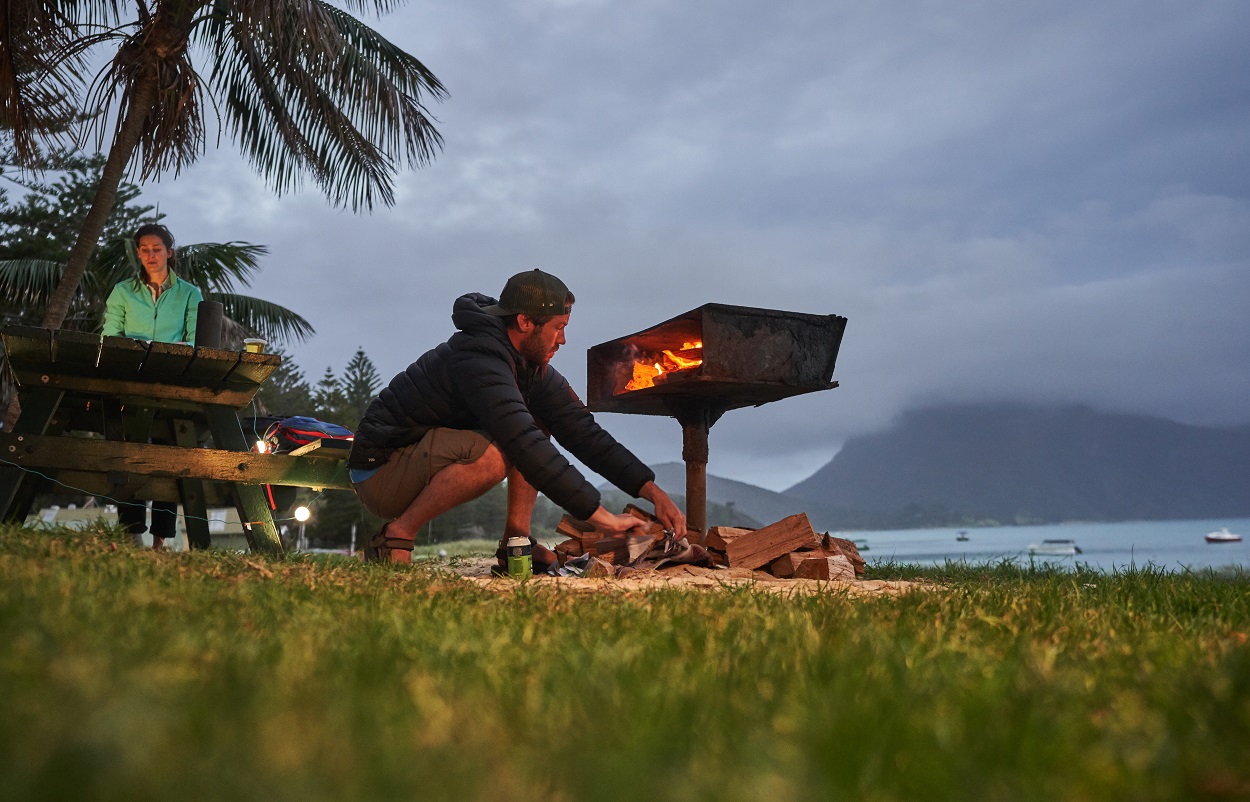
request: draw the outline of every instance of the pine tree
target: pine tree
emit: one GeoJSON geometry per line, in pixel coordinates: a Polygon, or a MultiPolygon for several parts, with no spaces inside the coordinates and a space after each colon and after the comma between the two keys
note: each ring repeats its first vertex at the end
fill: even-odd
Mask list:
{"type": "Polygon", "coordinates": [[[346,366],[341,384],[345,400],[342,423],[350,428],[354,428],[363,415],[365,410],[383,384],[376,368],[362,348],[359,348],[346,366]]]}
{"type": "Polygon", "coordinates": [[[283,349],[278,348],[271,351],[281,358],[282,362],[261,387],[256,397],[261,410],[265,414],[281,417],[312,414],[315,407],[312,389],[300,368],[283,349]]]}
{"type": "Polygon", "coordinates": [[[341,380],[335,376],[331,368],[327,366],[325,373],[314,389],[312,394],[313,410],[313,415],[328,422],[340,423],[346,404],[346,398],[341,380]]]}

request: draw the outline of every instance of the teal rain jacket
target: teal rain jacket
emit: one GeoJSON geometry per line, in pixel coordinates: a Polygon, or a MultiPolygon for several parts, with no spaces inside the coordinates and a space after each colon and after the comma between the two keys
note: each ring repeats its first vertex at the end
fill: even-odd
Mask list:
{"type": "Polygon", "coordinates": [[[196,286],[176,276],[171,269],[172,286],[162,292],[158,300],[153,302],[151,291],[139,277],[124,280],[115,285],[107,300],[103,334],[124,336],[154,341],[194,343],[198,308],[203,295],[196,286]]]}

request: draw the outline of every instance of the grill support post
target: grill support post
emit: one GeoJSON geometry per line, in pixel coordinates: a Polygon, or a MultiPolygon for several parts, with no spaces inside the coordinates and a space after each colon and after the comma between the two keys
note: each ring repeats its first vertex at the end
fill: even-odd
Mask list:
{"type": "Polygon", "coordinates": [[[688,528],[698,531],[700,537],[706,533],[707,515],[706,469],[709,456],[708,442],[710,429],[726,410],[708,402],[689,402],[681,405],[674,415],[683,429],[683,448],[682,455],[686,469],[686,515],[688,528]]]}

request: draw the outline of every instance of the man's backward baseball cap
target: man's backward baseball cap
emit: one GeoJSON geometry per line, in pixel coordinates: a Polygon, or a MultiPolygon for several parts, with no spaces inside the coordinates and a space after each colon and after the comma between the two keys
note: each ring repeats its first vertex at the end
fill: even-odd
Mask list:
{"type": "Polygon", "coordinates": [[[522,313],[530,317],[541,317],[556,316],[570,313],[574,296],[560,279],[537,268],[513,275],[507,282],[496,304],[482,309],[489,314],[503,317],[522,313]]]}

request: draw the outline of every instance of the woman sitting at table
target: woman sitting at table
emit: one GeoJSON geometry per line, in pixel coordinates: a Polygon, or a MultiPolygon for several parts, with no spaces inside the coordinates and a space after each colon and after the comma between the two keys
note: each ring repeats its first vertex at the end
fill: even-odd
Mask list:
{"type": "MultiPolygon", "coordinates": [[[[103,335],[118,335],[152,341],[194,343],[197,313],[202,294],[196,286],[176,276],[171,267],[175,260],[173,236],[163,224],[151,223],[138,227],[133,239],[141,267],[138,274],[115,285],[106,302],[103,335]]],[[[154,550],[163,548],[165,539],[175,536],[177,503],[153,501],[151,531],[154,550]]],[[[119,503],[119,520],[135,538],[136,545],[142,545],[141,535],[145,530],[146,504],[137,501],[119,503]]]]}

